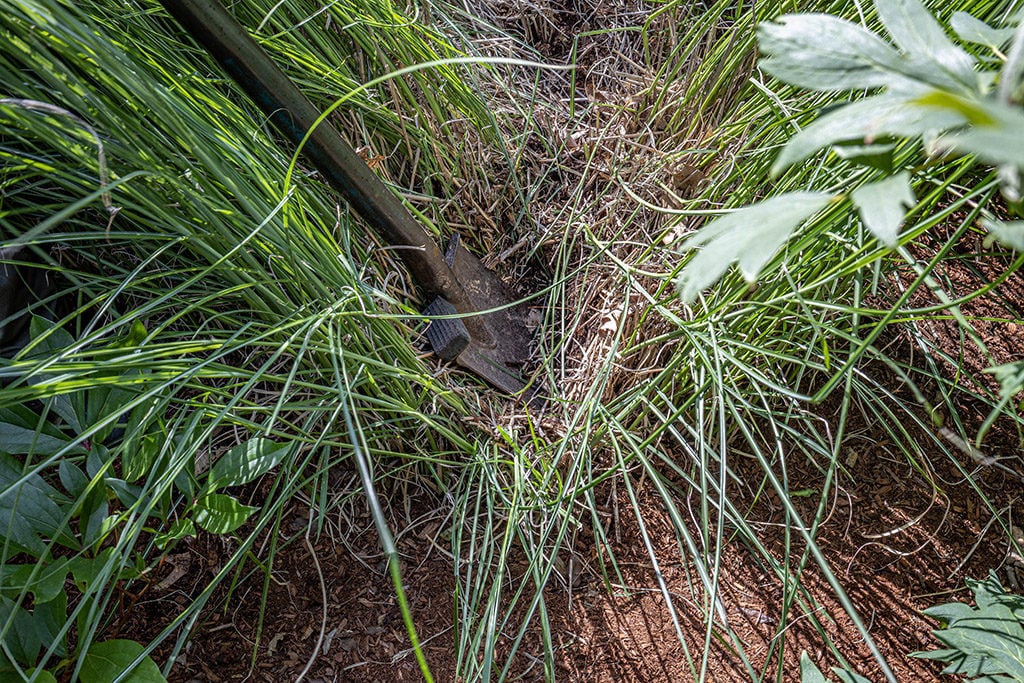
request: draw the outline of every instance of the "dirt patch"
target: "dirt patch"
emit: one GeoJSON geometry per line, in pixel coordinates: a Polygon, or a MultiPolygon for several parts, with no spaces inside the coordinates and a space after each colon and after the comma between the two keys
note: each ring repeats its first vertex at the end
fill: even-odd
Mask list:
{"type": "MultiPolygon", "coordinates": [[[[706,654],[706,680],[750,681],[752,672],[782,670],[784,680],[798,680],[798,658],[805,649],[821,667],[840,664],[836,653],[824,649],[820,630],[826,632],[849,667],[877,681],[882,673],[814,559],[801,563],[801,542],[786,543],[783,507],[768,494],[750,498],[764,476],[756,463],[739,457],[732,464],[739,482],[729,496],[750,505],[747,518],[778,564],[774,568],[753,560],[749,550],[727,533],[721,548],[707,548],[719,570],[717,602],[709,605],[696,567],[681,564],[676,537],[660,496],[650,487],[639,487],[639,508],[651,549],[644,546],[638,520],[626,509],[615,516],[610,505],[596,512],[609,521],[607,534],[614,544],[600,551],[591,537],[582,534],[573,548],[580,565],[572,585],[552,580],[545,592],[559,680],[616,681],[698,680],[702,654],[706,654]],[[744,646],[748,666],[724,644],[728,628],[744,646]],[[800,577],[800,592],[786,591],[785,575],[800,577]],[[610,551],[621,574],[610,570],[610,551]],[[651,554],[658,560],[659,573],[652,571],[651,554]]],[[[305,681],[421,680],[369,517],[352,517],[344,545],[325,534],[312,543],[323,579],[304,540],[309,511],[296,504],[283,520],[282,533],[294,539],[277,552],[264,607],[261,596],[265,577],[257,571],[235,586],[229,598],[224,584],[171,672],[173,681],[294,680],[310,664],[305,681]]],[[[830,513],[814,534],[831,568],[899,681],[936,679],[941,666],[908,654],[938,646],[930,631],[937,626],[919,612],[936,603],[967,598],[962,581],[1004,566],[1007,550],[985,529],[991,517],[953,462],[938,461],[928,479],[890,448],[882,434],[861,438],[847,449],[850,475],[841,474],[825,503],[830,513]]],[[[443,546],[437,512],[445,503],[421,491],[406,501],[406,530],[399,539],[404,582],[425,654],[436,681],[456,680],[456,641],[453,623],[457,571],[443,546]]],[[[201,535],[182,544],[162,565],[122,631],[144,639],[202,589],[228,553],[224,538],[201,535]]],[[[815,462],[788,463],[792,489],[810,491],[794,501],[798,513],[809,519],[820,500],[812,491],[822,480],[815,462]]],[[[545,680],[540,629],[536,624],[510,666],[520,680],[545,680]]],[[[998,469],[979,473],[976,479],[999,506],[1019,493],[1019,482],[998,469]]],[[[605,483],[597,500],[611,500],[619,481],[605,483]]]]}

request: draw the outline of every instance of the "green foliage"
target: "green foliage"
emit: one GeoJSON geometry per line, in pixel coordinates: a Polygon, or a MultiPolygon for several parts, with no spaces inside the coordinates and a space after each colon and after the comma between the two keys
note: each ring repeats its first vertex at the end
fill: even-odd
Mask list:
{"type": "Polygon", "coordinates": [[[933,632],[947,649],[915,653],[917,657],[948,662],[943,674],[959,674],[979,683],[1008,683],[1024,681],[1024,596],[1008,593],[993,572],[987,579],[979,581],[968,580],[967,584],[974,594],[975,607],[956,602],[928,608],[924,613],[940,621],[942,628],[933,632]]]}
{"type": "Polygon", "coordinates": [[[131,640],[117,639],[93,644],[85,655],[80,673],[81,683],[111,683],[116,680],[126,683],[159,683],[166,680],[156,665],[149,657],[144,655],[144,648],[139,644],[131,640]]]}
{"type": "MultiPolygon", "coordinates": [[[[35,562],[0,564],[0,632],[10,637],[4,666],[32,668],[45,647],[62,656],[75,655],[67,651],[66,577],[70,574],[83,602],[89,603],[98,586],[136,577],[138,564],[147,561],[139,554],[127,565],[110,545],[139,510],[149,515],[147,522],[158,530],[154,543],[163,550],[201,527],[212,533],[231,534],[259,510],[217,490],[249,483],[273,469],[294,452],[294,444],[281,444],[260,436],[227,450],[211,467],[198,496],[194,496],[190,467],[174,478],[180,494],[189,496],[184,505],[176,505],[178,518],[171,523],[173,489],[158,490],[145,475],[170,470],[161,442],[167,438],[164,420],[152,411],[151,401],[144,400],[149,372],[130,370],[111,378],[111,384],[48,397],[39,413],[24,405],[0,409],[0,536],[8,554],[19,553],[35,562]]],[[[81,680],[108,681],[143,652],[140,644],[123,641],[94,642],[83,652],[81,680]]],[[[40,318],[32,321],[33,339],[27,355],[49,358],[81,345],[58,326],[48,328],[40,318]]],[[[128,680],[163,680],[153,662],[146,657],[128,680]]],[[[132,348],[131,340],[117,339],[93,353],[132,348]]],[[[143,328],[133,327],[133,336],[145,336],[143,328]]],[[[50,378],[44,374],[36,377],[38,383],[50,378]]]]}
{"type": "MultiPolygon", "coordinates": [[[[818,91],[872,91],[870,96],[834,107],[803,128],[787,142],[771,169],[776,175],[822,149],[834,149],[839,159],[876,169],[878,159],[891,156],[893,139],[924,140],[931,153],[969,155],[1000,167],[1004,194],[1013,206],[1019,198],[1019,169],[1024,167],[1024,114],[1014,97],[1020,85],[1024,52],[1024,23],[996,29],[965,13],[957,13],[954,25],[962,40],[985,44],[1000,57],[999,46],[1013,38],[1014,45],[998,71],[951,40],[945,30],[918,0],[879,0],[874,4],[892,42],[861,26],[836,17],[816,14],[787,15],[759,27],[759,45],[765,56],[760,67],[786,83],[818,91]]],[[[777,207],[803,203],[806,191],[784,193],[731,215],[716,219],[682,245],[683,250],[704,247],[681,274],[677,283],[684,301],[691,301],[699,291],[720,277],[732,262],[739,261],[743,277],[753,281],[770,261],[765,252],[775,253],[810,216],[803,211],[779,211],[777,207]],[[711,249],[713,237],[754,213],[770,215],[769,220],[748,221],[747,236],[734,242],[731,249],[711,249]]],[[[856,172],[844,184],[854,186],[848,194],[859,211],[865,228],[886,246],[895,248],[906,213],[915,203],[911,182],[916,172],[908,163],[903,171],[878,181],[864,182],[872,176],[856,172]]],[[[995,237],[1011,248],[1020,249],[1019,227],[988,218],[987,224],[995,237]]]]}
{"type": "MultiPolygon", "coordinates": [[[[169,498],[145,501],[139,482],[143,471],[129,465],[139,459],[137,447],[162,433],[162,421],[151,413],[148,403],[136,400],[147,384],[145,374],[131,371],[112,377],[112,384],[46,398],[38,412],[23,405],[0,410],[0,531],[5,557],[21,557],[19,562],[5,561],[0,567],[0,597],[3,601],[0,629],[8,646],[0,655],[0,671],[34,668],[44,649],[69,662],[68,637],[73,620],[69,620],[66,578],[71,575],[78,599],[74,612],[81,617],[96,602],[99,586],[137,576],[135,563],[125,563],[110,544],[125,526],[133,508],[148,508],[157,520],[168,510],[169,498]],[[126,438],[117,432],[131,424],[134,438],[126,438]]],[[[50,358],[76,345],[73,339],[60,328],[48,329],[38,318],[31,323],[35,338],[28,354],[50,358]]],[[[77,647],[100,653],[125,650],[116,644],[90,643],[85,632],[79,632],[77,647]]],[[[88,675],[83,667],[82,680],[113,681],[94,665],[88,675]]],[[[157,675],[144,680],[163,680],[148,657],[143,663],[157,675]]],[[[118,340],[98,352],[123,346],[123,340],[118,340]]],[[[36,383],[50,379],[46,374],[35,376],[36,383]]]]}
{"type": "MultiPolygon", "coordinates": [[[[158,3],[147,0],[116,8],[105,2],[0,2],[0,248],[24,246],[56,285],[52,296],[37,305],[31,344],[16,357],[0,359],[0,593],[0,676],[96,680],[137,660],[132,680],[152,679],[148,653],[167,638],[179,649],[218,582],[239,572],[253,545],[300,490],[319,504],[329,466],[348,460],[357,439],[384,462],[411,457],[440,461],[473,449],[449,421],[462,402],[438,386],[411,342],[415,314],[392,254],[379,250],[324,185],[303,173],[283,192],[290,159],[264,127],[265,120],[168,18],[158,3]],[[238,535],[237,549],[221,558],[221,571],[145,647],[104,639],[116,619],[118,598],[169,549],[198,530],[238,535]],[[233,489],[267,476],[266,497],[250,506],[233,489]],[[417,428],[416,444],[396,450],[395,433],[417,428]],[[344,420],[337,410],[342,402],[353,412],[344,420]]],[[[375,88],[358,86],[400,68],[462,55],[443,33],[409,17],[388,0],[330,4],[303,1],[234,4],[231,9],[316,103],[346,102],[334,115],[355,145],[387,158],[380,170],[415,192],[431,193],[461,175],[459,145],[494,135],[491,116],[458,64],[416,69],[375,88]]]]}
{"type": "MultiPolygon", "coordinates": [[[[800,659],[801,675],[801,683],[828,683],[828,680],[824,674],[810,658],[806,651],[802,651],[800,659]]],[[[870,683],[870,680],[858,674],[844,670],[838,667],[833,667],[832,671],[841,683],[870,683]]]]}

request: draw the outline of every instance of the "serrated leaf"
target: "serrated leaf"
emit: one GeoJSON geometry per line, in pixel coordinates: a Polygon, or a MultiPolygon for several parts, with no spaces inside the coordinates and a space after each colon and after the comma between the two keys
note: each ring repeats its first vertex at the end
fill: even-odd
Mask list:
{"type": "Polygon", "coordinates": [[[1015,29],[1011,27],[999,29],[995,28],[966,12],[958,11],[952,15],[950,26],[963,41],[984,45],[994,49],[1002,48],[1013,36],[1015,29]]]}
{"type": "Polygon", "coordinates": [[[233,497],[221,494],[212,493],[205,496],[195,503],[194,510],[194,517],[195,523],[204,529],[212,533],[221,534],[231,533],[241,526],[258,508],[253,507],[242,504],[233,497]]]}
{"type": "Polygon", "coordinates": [[[263,437],[257,437],[232,448],[218,459],[211,469],[209,483],[210,490],[244,484],[254,480],[274,467],[286,456],[291,448],[291,444],[279,444],[263,437]]]}
{"type": "Polygon", "coordinates": [[[761,68],[780,79],[791,84],[816,90],[833,91],[872,89],[904,82],[904,77],[900,73],[900,61],[897,51],[877,35],[858,25],[829,15],[808,13],[781,16],[776,22],[759,24],[758,41],[761,52],[766,56],[760,63],[761,68]]]}
{"type": "Polygon", "coordinates": [[[891,248],[897,246],[899,229],[903,223],[907,210],[915,205],[915,198],[910,183],[910,175],[905,171],[888,178],[858,187],[851,194],[852,201],[857,206],[865,226],[880,242],[891,248]]]}
{"type": "MultiPolygon", "coordinates": [[[[111,683],[128,670],[134,660],[144,653],[144,648],[137,642],[129,640],[110,640],[91,644],[82,664],[80,676],[81,683],[111,683]]],[[[132,670],[130,674],[120,679],[124,683],[167,683],[154,661],[146,655],[132,670]]]]}
{"type": "Polygon", "coordinates": [[[979,80],[974,70],[974,59],[964,50],[953,43],[939,23],[919,0],[876,0],[875,6],[881,21],[894,41],[906,54],[910,60],[921,66],[915,72],[936,85],[977,93],[979,80]]]}
{"type": "Polygon", "coordinates": [[[712,221],[683,243],[681,250],[699,249],[699,253],[685,266],[677,282],[680,295],[684,302],[691,302],[699,292],[719,279],[733,262],[737,262],[742,276],[752,282],[765,266],[803,222],[826,206],[832,197],[826,193],[799,191],[785,194],[745,207],[712,221]]]}
{"type": "Polygon", "coordinates": [[[841,142],[854,141],[870,143],[877,139],[890,136],[914,138],[923,135],[947,130],[967,123],[965,117],[957,112],[946,109],[915,105],[915,97],[920,97],[922,93],[913,94],[885,93],[854,102],[823,115],[802,129],[788,141],[771,169],[772,176],[776,176],[791,165],[803,160],[818,150],[841,142]]]}
{"type": "Polygon", "coordinates": [[[800,658],[801,683],[828,683],[823,673],[814,663],[809,657],[806,651],[802,651],[800,658]]]}

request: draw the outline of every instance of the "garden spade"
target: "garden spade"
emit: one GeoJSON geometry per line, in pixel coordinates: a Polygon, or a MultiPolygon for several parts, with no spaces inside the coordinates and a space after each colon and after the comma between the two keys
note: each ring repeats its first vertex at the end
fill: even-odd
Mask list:
{"type": "Polygon", "coordinates": [[[162,0],[163,5],[201,47],[209,52],[294,146],[302,145],[302,154],[399,255],[429,302],[423,312],[430,320],[426,335],[436,355],[447,361],[453,361],[509,394],[520,392],[525,386],[516,368],[529,358],[530,340],[523,304],[516,304],[498,277],[462,246],[456,234],[449,242],[444,253],[400,201],[327,121],[317,122],[321,113],[217,0],[162,0]]]}

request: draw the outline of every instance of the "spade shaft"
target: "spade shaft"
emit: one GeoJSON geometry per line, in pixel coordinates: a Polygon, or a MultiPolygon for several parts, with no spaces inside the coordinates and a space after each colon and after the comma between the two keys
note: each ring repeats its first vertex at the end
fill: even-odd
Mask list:
{"type": "Polygon", "coordinates": [[[389,188],[376,175],[328,122],[317,123],[321,113],[302,93],[247,32],[217,0],[161,0],[164,6],[201,47],[207,50],[228,74],[248,95],[291,143],[298,147],[311,129],[312,131],[302,148],[304,156],[386,242],[393,246],[417,283],[428,297],[442,296],[460,313],[474,341],[486,347],[496,343],[490,330],[475,313],[479,313],[437,245],[389,188]]]}

